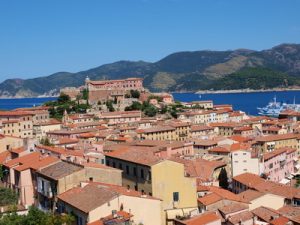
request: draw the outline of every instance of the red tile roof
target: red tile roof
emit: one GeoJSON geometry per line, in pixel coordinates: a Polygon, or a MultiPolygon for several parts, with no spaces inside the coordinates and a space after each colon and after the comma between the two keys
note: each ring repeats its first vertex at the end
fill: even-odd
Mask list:
{"type": "Polygon", "coordinates": [[[220,225],[221,223],[221,217],[215,212],[208,212],[198,215],[186,220],[181,220],[175,219],[176,222],[178,222],[183,225],[204,225],[209,224],[216,221],[220,220],[220,225]]]}

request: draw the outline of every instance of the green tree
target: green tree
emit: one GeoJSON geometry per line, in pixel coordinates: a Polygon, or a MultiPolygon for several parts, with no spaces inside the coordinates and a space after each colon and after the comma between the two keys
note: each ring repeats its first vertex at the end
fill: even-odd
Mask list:
{"type": "Polygon", "coordinates": [[[132,98],[139,98],[140,96],[140,92],[137,90],[130,90],[130,94],[132,98]]]}
{"type": "Polygon", "coordinates": [[[115,110],[113,106],[113,102],[110,100],[109,99],[106,103],[106,105],[108,109],[110,112],[114,112],[115,110]]]}
{"type": "Polygon", "coordinates": [[[129,106],[125,107],[125,111],[131,111],[138,110],[142,110],[142,104],[139,102],[135,101],[129,106]]]}
{"type": "Polygon", "coordinates": [[[84,100],[88,100],[89,96],[89,90],[85,88],[86,89],[83,89],[82,93],[82,97],[84,100]]]}
{"type": "Polygon", "coordinates": [[[157,113],[157,108],[155,106],[151,105],[147,107],[144,109],[145,116],[146,115],[150,117],[154,117],[157,113]]]}
{"type": "Polygon", "coordinates": [[[57,100],[57,102],[61,104],[62,103],[66,103],[70,101],[70,96],[63,93],[61,93],[57,100]]]}
{"type": "Polygon", "coordinates": [[[4,206],[13,205],[17,204],[18,198],[17,192],[16,194],[13,190],[12,190],[8,188],[0,187],[0,206],[4,206]]]}
{"type": "Polygon", "coordinates": [[[228,184],[228,179],[227,172],[225,168],[222,168],[219,175],[218,180],[219,178],[219,186],[223,188],[224,189],[228,189],[229,183],[228,184]]]}

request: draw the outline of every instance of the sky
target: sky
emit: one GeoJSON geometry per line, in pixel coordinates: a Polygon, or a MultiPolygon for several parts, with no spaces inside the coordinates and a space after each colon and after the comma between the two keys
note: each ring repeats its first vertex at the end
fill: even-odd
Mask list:
{"type": "Polygon", "coordinates": [[[30,78],[49,75],[59,71],[77,72],[121,60],[141,60],[151,62],[157,61],[169,54],[180,51],[215,50],[224,50],[242,48],[258,50],[267,49],[282,43],[300,43],[300,0],[157,0],[0,0],[0,81],[11,78],[30,78]]]}

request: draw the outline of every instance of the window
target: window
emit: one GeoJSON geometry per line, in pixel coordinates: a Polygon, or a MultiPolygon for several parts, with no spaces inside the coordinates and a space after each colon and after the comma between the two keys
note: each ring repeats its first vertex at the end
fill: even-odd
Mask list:
{"type": "Polygon", "coordinates": [[[179,192],[173,192],[173,202],[178,202],[179,200],[179,192]]]}
{"type": "Polygon", "coordinates": [[[144,170],[142,168],[140,172],[141,172],[141,178],[145,179],[144,178],[144,170]]]}
{"type": "Polygon", "coordinates": [[[129,167],[130,166],[126,165],[126,174],[129,175],[129,167]]]}
{"type": "Polygon", "coordinates": [[[113,168],[116,168],[116,164],[117,163],[113,162],[113,168]]]}
{"type": "Polygon", "coordinates": [[[137,176],[137,170],[135,166],[133,169],[134,176],[137,176]]]}
{"type": "Polygon", "coordinates": [[[119,163],[119,169],[122,170],[123,170],[123,167],[121,163],[119,163]]]}
{"type": "Polygon", "coordinates": [[[148,171],[148,180],[151,181],[152,177],[151,171],[148,171]]]}

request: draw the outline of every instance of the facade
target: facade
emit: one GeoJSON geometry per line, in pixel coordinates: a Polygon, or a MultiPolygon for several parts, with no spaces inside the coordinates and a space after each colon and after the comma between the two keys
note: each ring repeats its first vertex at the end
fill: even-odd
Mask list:
{"type": "Polygon", "coordinates": [[[298,158],[296,158],[296,149],[288,148],[281,148],[274,150],[274,151],[263,154],[262,161],[262,166],[264,170],[263,172],[267,178],[271,181],[279,182],[290,175],[295,172],[295,167],[296,163],[298,160],[298,158]]]}
{"type": "Polygon", "coordinates": [[[33,118],[34,114],[32,112],[18,111],[11,111],[5,112],[7,111],[1,111],[0,114],[0,120],[2,123],[2,134],[14,136],[22,138],[32,138],[33,136],[33,118]]]}
{"type": "Polygon", "coordinates": [[[196,180],[194,177],[186,177],[185,174],[184,165],[180,163],[168,160],[162,160],[158,157],[156,157],[148,151],[136,150],[126,151],[125,149],[106,154],[106,162],[108,166],[112,166],[123,170],[123,186],[132,189],[132,188],[148,195],[153,196],[162,200],[162,206],[165,212],[171,211],[163,216],[169,221],[176,217],[176,212],[181,211],[176,209],[185,209],[188,211],[193,211],[197,209],[196,180]]]}
{"type": "Polygon", "coordinates": [[[298,138],[297,140],[298,136],[296,134],[290,133],[289,134],[273,135],[271,135],[259,137],[255,140],[257,142],[252,146],[255,148],[261,153],[271,152],[272,151],[276,149],[284,147],[288,147],[292,148],[297,149],[297,153],[299,151],[298,138]]]}
{"type": "Polygon", "coordinates": [[[251,155],[253,155],[251,150],[237,150],[239,151],[234,151],[231,155],[231,162],[232,176],[236,176],[244,173],[247,172],[255,174],[260,175],[259,162],[259,161],[258,157],[254,157],[251,155]]]}
{"type": "Polygon", "coordinates": [[[74,188],[58,196],[58,213],[66,212],[68,213],[72,212],[76,219],[76,223],[80,225],[87,225],[85,224],[96,222],[105,217],[113,212],[122,211],[130,212],[132,215],[131,220],[134,224],[157,225],[164,224],[162,212],[161,200],[146,195],[140,192],[128,189],[120,186],[101,183],[91,182],[89,183],[82,183],[80,187],[74,188]]]}

